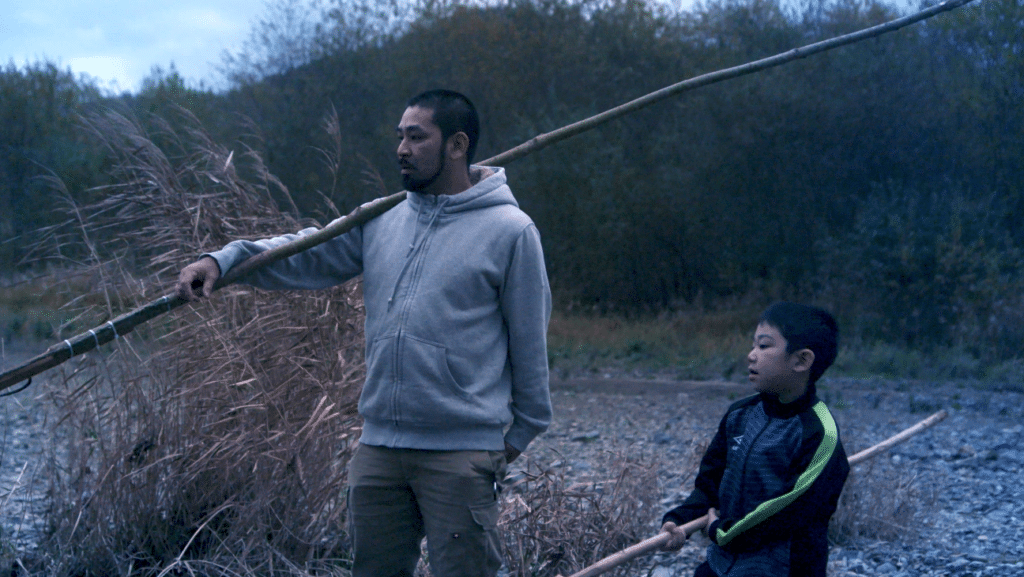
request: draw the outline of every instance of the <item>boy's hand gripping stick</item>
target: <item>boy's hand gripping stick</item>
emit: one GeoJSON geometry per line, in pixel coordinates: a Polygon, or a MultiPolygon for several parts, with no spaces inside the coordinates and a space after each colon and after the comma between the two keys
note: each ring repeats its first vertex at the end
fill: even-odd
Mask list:
{"type": "MultiPolygon", "coordinates": [[[[649,538],[603,559],[567,577],[594,577],[640,556],[660,549],[671,539],[671,533],[663,532],[649,538]]],[[[859,452],[848,458],[848,462],[852,466],[857,464],[891,448],[939,422],[947,417],[948,413],[944,410],[940,410],[909,428],[869,448],[859,452]]],[[[688,536],[705,529],[709,517],[706,515],[681,526],[688,536]]]]}

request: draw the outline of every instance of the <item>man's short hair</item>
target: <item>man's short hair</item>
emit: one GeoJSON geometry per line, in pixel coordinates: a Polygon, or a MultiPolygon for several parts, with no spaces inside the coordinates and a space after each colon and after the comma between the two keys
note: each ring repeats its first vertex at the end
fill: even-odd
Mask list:
{"type": "Polygon", "coordinates": [[[767,324],[777,329],[787,342],[787,354],[803,349],[810,349],[816,357],[809,371],[809,384],[813,384],[835,360],[838,347],[838,326],[834,317],[828,312],[821,308],[789,302],[780,301],[769,306],[762,314],[759,322],[767,324]]]}
{"type": "Polygon", "coordinates": [[[464,94],[450,90],[436,89],[420,93],[408,101],[407,107],[417,107],[432,110],[432,120],[440,128],[443,140],[447,141],[449,137],[459,132],[465,133],[468,137],[469,142],[467,150],[467,164],[471,164],[476,150],[480,128],[478,114],[473,104],[464,94]]]}

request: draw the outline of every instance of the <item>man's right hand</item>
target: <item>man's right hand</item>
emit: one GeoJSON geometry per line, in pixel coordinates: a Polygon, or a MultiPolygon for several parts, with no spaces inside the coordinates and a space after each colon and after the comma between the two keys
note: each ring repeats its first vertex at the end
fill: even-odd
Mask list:
{"type": "Polygon", "coordinates": [[[212,257],[204,256],[197,261],[183,268],[179,275],[177,286],[177,293],[180,298],[190,301],[196,301],[212,295],[214,284],[220,276],[220,270],[218,264],[212,257]]]}

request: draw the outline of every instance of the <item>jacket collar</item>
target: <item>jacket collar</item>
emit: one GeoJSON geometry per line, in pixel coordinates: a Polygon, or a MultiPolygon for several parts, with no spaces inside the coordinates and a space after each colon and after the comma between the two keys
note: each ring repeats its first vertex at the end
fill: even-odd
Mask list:
{"type": "Polygon", "coordinates": [[[777,396],[762,394],[760,395],[767,414],[772,417],[779,418],[790,418],[810,408],[819,401],[816,395],[816,387],[813,383],[808,385],[807,389],[803,395],[791,403],[783,404],[779,402],[777,396]]]}

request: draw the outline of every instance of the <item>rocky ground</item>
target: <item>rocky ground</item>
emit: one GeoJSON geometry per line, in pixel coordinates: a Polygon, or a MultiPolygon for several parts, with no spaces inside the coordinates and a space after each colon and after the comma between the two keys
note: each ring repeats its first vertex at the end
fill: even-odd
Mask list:
{"type": "MultiPolygon", "coordinates": [[[[846,488],[851,497],[836,516],[841,542],[830,551],[830,577],[877,576],[1024,577],[1024,393],[988,390],[967,384],[871,380],[833,379],[823,382],[818,394],[833,408],[848,454],[863,450],[944,408],[950,417],[903,444],[856,467],[846,488]]],[[[536,462],[556,463],[571,476],[590,481],[608,473],[599,466],[602,454],[623,453],[643,454],[659,463],[661,498],[657,518],[691,491],[695,463],[730,401],[748,394],[747,386],[733,383],[669,383],[615,379],[574,380],[554,384],[553,398],[557,417],[552,429],[531,446],[529,457],[536,462]]],[[[633,574],[657,577],[688,576],[703,557],[706,538],[694,538],[677,554],[660,553],[643,560],[633,574]]],[[[650,534],[656,533],[656,519],[651,519],[650,534]]]]}
{"type": "MultiPolygon", "coordinates": [[[[924,576],[1024,577],[1024,393],[992,390],[967,384],[872,380],[826,379],[818,391],[834,412],[849,455],[907,428],[940,408],[949,411],[949,418],[900,446],[855,468],[847,490],[857,498],[840,509],[842,540],[831,552],[830,577],[870,575],[899,577],[924,576]]],[[[657,467],[660,495],[646,531],[654,535],[661,515],[691,491],[696,462],[729,402],[749,393],[748,385],[735,383],[673,382],[603,378],[553,382],[554,424],[511,469],[513,477],[527,464],[557,470],[578,481],[600,481],[609,475],[609,455],[635,456],[657,467]]],[[[44,442],[44,413],[35,402],[30,390],[0,399],[0,536],[5,544],[30,549],[41,525],[43,495],[40,450],[44,442]]],[[[677,554],[657,553],[636,564],[631,574],[653,577],[688,576],[703,557],[704,538],[697,536],[677,554]]]]}
{"type": "MultiPolygon", "coordinates": [[[[45,428],[46,413],[34,397],[32,386],[18,393],[22,383],[0,393],[0,430],[0,540],[3,544],[23,549],[33,549],[43,525],[42,518],[45,488],[41,473],[43,465],[42,449],[46,440],[45,428]]],[[[0,363],[0,369],[7,370],[31,357],[23,351],[6,351],[0,363]]]]}

